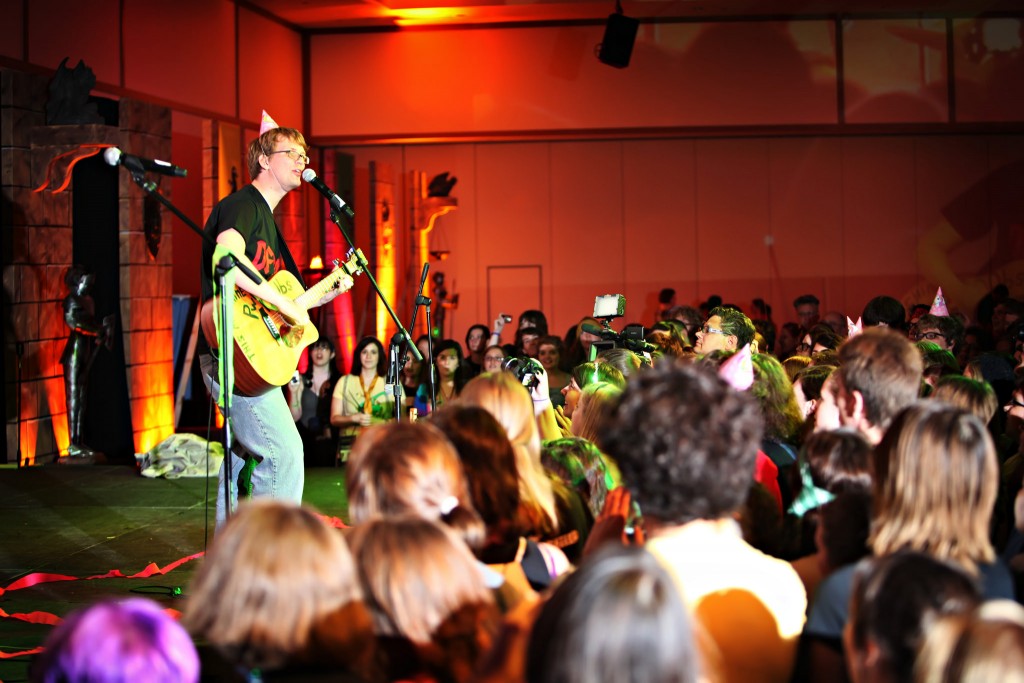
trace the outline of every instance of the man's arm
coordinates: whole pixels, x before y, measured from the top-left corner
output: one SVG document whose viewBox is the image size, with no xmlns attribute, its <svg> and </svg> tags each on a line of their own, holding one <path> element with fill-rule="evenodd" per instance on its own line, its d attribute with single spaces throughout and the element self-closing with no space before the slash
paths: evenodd
<svg viewBox="0 0 1024 683">
<path fill-rule="evenodd" d="M 257 285 L 243 274 L 236 278 L 236 285 L 241 289 L 270 303 L 296 325 L 306 325 L 309 321 L 309 317 L 307 312 L 293 301 L 278 291 L 264 279 Z M 258 273 L 257 269 L 245 255 L 245 241 L 242 235 L 236 230 L 232 228 L 221 232 L 217 237 L 217 243 L 229 249 L 238 261 Z"/>
</svg>

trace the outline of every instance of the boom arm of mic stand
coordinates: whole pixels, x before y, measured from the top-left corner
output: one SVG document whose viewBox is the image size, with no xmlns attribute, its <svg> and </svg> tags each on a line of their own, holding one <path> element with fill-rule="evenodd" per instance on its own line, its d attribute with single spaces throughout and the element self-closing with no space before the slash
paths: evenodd
<svg viewBox="0 0 1024 683">
<path fill-rule="evenodd" d="M 129 170 L 130 175 L 135 183 L 148 194 L 155 198 L 212 247 L 216 246 L 215 240 L 204 232 L 198 225 L 182 212 L 157 190 L 157 185 L 143 174 L 133 170 Z M 255 284 L 260 285 L 264 279 L 232 255 L 233 264 Z"/>
<path fill-rule="evenodd" d="M 409 347 L 411 352 L 418 361 L 423 361 L 423 356 L 413 342 L 409 333 L 404 327 L 394 311 L 390 303 L 384 295 L 370 269 L 367 267 L 368 263 L 361 250 L 357 249 L 347 230 L 343 226 L 337 212 L 332 210 L 330 216 L 331 221 L 336 225 L 350 247 L 357 256 L 357 260 L 364 274 L 377 294 L 392 320 L 395 324 L 399 334 L 404 338 Z"/>
</svg>

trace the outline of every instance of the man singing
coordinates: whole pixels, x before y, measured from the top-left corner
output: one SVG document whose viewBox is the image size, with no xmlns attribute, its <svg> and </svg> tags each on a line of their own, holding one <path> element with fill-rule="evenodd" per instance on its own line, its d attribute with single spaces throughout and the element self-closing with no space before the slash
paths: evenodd
<svg viewBox="0 0 1024 683">
<path fill-rule="evenodd" d="M 280 127 L 264 112 L 260 135 L 248 146 L 247 161 L 251 183 L 220 201 L 214 208 L 205 226 L 205 232 L 233 253 L 239 261 L 263 277 L 258 285 L 240 273 L 236 280 L 237 287 L 256 296 L 275 307 L 294 325 L 305 325 L 310 321 L 305 309 L 271 285 L 267 280 L 286 269 L 302 283 L 301 274 L 274 219 L 273 211 L 286 194 L 301 185 L 301 174 L 309 160 L 304 136 L 296 129 Z M 268 496 L 301 502 L 304 479 L 302 442 L 282 391 L 272 390 L 256 397 L 237 396 L 233 398 L 231 416 L 233 434 L 231 498 L 232 509 L 237 498 L 237 483 L 240 472 L 251 481 L 253 496 Z M 217 380 L 217 359 L 204 338 L 200 335 L 200 361 L 205 381 L 215 399 L 220 395 Z M 204 243 L 202 269 L 202 295 L 205 302 L 213 296 L 212 270 L 213 246 Z M 222 465 L 217 500 L 217 521 L 220 525 L 227 517 Z M 330 289 L 314 306 L 325 304 L 343 290 Z"/>
</svg>

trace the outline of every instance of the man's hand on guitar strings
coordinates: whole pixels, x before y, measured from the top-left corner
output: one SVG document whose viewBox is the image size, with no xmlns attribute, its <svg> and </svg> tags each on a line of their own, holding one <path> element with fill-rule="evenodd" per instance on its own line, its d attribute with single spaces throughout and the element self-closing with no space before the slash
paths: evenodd
<svg viewBox="0 0 1024 683">
<path fill-rule="evenodd" d="M 309 315 L 307 311 L 293 301 L 285 299 L 278 308 L 278 311 L 287 318 L 290 323 L 296 327 L 302 327 L 310 323 Z"/>
</svg>

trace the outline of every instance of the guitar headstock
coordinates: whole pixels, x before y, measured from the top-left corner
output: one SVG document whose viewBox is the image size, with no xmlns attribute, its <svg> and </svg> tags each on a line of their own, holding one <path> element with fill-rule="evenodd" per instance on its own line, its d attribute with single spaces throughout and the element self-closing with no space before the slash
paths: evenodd
<svg viewBox="0 0 1024 683">
<path fill-rule="evenodd" d="M 353 277 L 362 273 L 363 271 L 361 263 L 361 259 L 362 255 L 360 251 L 356 249 L 349 249 L 346 255 L 346 262 L 341 266 L 347 273 Z M 336 267 L 339 264 L 337 258 L 334 262 Z"/>
</svg>

